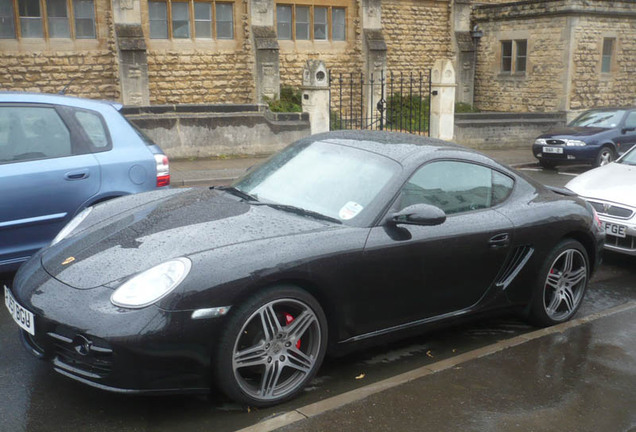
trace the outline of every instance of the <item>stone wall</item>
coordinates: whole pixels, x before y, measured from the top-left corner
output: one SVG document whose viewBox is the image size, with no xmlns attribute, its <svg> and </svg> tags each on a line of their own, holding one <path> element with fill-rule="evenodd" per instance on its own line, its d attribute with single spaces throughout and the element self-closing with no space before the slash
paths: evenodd
<svg viewBox="0 0 636 432">
<path fill-rule="evenodd" d="M 23 91 L 57 93 L 73 80 L 65 94 L 80 97 L 119 100 L 120 96 L 117 56 L 114 40 L 110 2 L 106 0 L 95 0 L 97 39 L 54 39 L 0 39 L 0 91 Z"/>
<path fill-rule="evenodd" d="M 568 39 L 569 35 L 565 17 L 542 17 L 526 21 L 499 21 L 481 22 L 479 25 L 485 35 L 479 40 L 476 68 L 475 91 L 474 96 L 475 106 L 484 111 L 532 112 L 551 112 L 566 109 L 562 104 L 565 87 Z M 525 74 L 501 73 L 500 40 L 526 39 L 528 43 L 528 53 Z"/>
<path fill-rule="evenodd" d="M 242 2 L 235 2 L 235 40 L 166 40 L 148 39 L 148 75 L 151 104 L 225 103 L 252 103 L 255 97 L 254 72 L 254 58 L 250 41 L 250 30 L 249 19 Z M 142 19 L 145 34 L 149 34 L 147 12 L 147 2 L 142 8 Z"/>
<path fill-rule="evenodd" d="M 450 1 L 412 0 L 387 0 L 382 2 L 382 13 L 383 29 L 387 46 L 387 68 L 395 74 L 403 73 L 408 75 L 412 72 L 428 71 L 436 60 L 451 57 L 452 53 L 451 38 Z"/>
<path fill-rule="evenodd" d="M 310 134 L 310 126 L 307 114 L 295 113 L 278 114 L 269 112 L 264 105 L 233 105 L 229 104 L 215 105 L 196 105 L 192 106 L 182 104 L 178 105 L 155 105 L 148 107 L 125 107 L 122 111 L 124 115 L 146 133 L 172 159 L 218 157 L 237 155 L 259 155 L 272 154 L 293 142 Z"/>
<path fill-rule="evenodd" d="M 455 141 L 467 146 L 480 149 L 496 149 L 516 147 L 529 147 L 539 135 L 553 128 L 564 126 L 566 122 L 566 113 L 521 113 L 467 113 L 455 114 L 454 137 Z"/>
<path fill-rule="evenodd" d="M 594 106 L 625 106 L 636 105 L 636 17 L 629 18 L 605 17 L 581 17 L 574 33 L 575 49 L 573 56 L 572 85 L 570 97 L 570 110 L 576 110 L 585 109 Z M 604 37 L 615 38 L 614 55 L 614 62 L 611 66 L 611 74 L 601 74 L 601 56 Z M 636 3 L 633 10 L 636 12 Z"/>
<path fill-rule="evenodd" d="M 475 105 L 482 110 L 496 111 L 527 112 L 579 111 L 596 106 L 631 105 L 636 103 L 636 83 L 633 78 L 636 67 L 636 9 L 633 1 L 569 0 L 536 0 L 505 4 L 477 6 L 473 12 L 473 18 L 484 34 L 478 45 L 475 88 Z M 527 40 L 527 61 L 525 73 L 501 73 L 501 40 Z M 614 61 L 611 73 L 601 73 L 601 55 L 604 37 L 616 38 Z"/>
</svg>

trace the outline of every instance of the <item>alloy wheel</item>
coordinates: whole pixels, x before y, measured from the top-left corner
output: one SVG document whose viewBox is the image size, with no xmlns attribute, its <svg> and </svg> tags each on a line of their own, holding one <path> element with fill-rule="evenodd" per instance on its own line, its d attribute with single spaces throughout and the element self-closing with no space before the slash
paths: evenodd
<svg viewBox="0 0 636 432">
<path fill-rule="evenodd" d="M 307 377 L 313 374 L 321 357 L 321 327 L 316 313 L 304 302 L 294 299 L 276 299 L 265 304 L 255 311 L 244 323 L 234 345 L 232 356 L 232 369 L 237 383 L 243 391 L 252 398 L 264 402 L 278 400 L 296 391 L 305 384 Z"/>
<path fill-rule="evenodd" d="M 555 321 L 567 320 L 577 309 L 582 299 L 584 293 L 587 280 L 587 271 L 586 260 L 582 253 L 576 249 L 567 249 L 557 256 L 552 264 L 545 281 L 543 300 L 543 304 L 545 311 L 549 318 Z"/>
</svg>

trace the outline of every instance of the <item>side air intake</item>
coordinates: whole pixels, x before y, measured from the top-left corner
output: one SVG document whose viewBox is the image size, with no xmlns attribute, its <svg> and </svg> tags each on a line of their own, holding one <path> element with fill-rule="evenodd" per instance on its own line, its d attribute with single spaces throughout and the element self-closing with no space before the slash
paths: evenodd
<svg viewBox="0 0 636 432">
<path fill-rule="evenodd" d="M 535 250 L 531 246 L 518 246 L 513 252 L 510 258 L 503 269 L 500 273 L 495 282 L 496 286 L 505 290 L 523 268 Z"/>
</svg>

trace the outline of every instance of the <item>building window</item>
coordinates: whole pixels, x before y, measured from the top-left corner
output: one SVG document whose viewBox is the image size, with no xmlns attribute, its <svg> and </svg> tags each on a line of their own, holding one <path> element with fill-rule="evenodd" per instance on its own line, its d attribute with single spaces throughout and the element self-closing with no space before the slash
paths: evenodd
<svg viewBox="0 0 636 432">
<path fill-rule="evenodd" d="M 346 41 L 346 9 L 342 8 L 332 7 L 278 4 L 276 8 L 277 34 L 279 40 L 323 40 Z"/>
<path fill-rule="evenodd" d="M 70 2 L 66 0 L 0 0 L 0 39 L 12 39 L 17 37 L 24 38 L 59 38 L 92 39 L 96 38 L 96 30 L 94 4 L 94 0 L 74 0 Z"/>
<path fill-rule="evenodd" d="M 218 39 L 234 39 L 233 12 L 233 5 L 230 3 L 216 3 L 216 19 L 215 21 L 217 33 L 216 35 Z"/>
<path fill-rule="evenodd" d="M 24 38 L 42 38 L 43 34 L 42 17 L 39 0 L 18 0 L 18 6 L 20 21 L 21 36 Z"/>
<path fill-rule="evenodd" d="M 0 0 L 0 39 L 4 39 L 8 38 L 10 39 L 15 38 L 14 11 L 13 1 L 11 0 Z"/>
<path fill-rule="evenodd" d="M 501 41 L 501 72 L 509 74 L 525 74 L 527 65 L 527 40 L 508 40 L 506 41 Z"/>
<path fill-rule="evenodd" d="M 212 39 L 212 8 L 210 3 L 199 2 L 195 2 L 194 5 L 195 32 L 197 38 Z"/>
<path fill-rule="evenodd" d="M 172 28 L 172 34 L 173 38 L 179 39 L 183 39 L 190 38 L 190 32 L 189 9 L 187 3 L 179 2 L 172 2 L 171 6 Z"/>
<path fill-rule="evenodd" d="M 184 1 L 170 0 L 154 1 L 150 0 L 148 4 L 150 39 L 211 39 L 215 37 L 219 39 L 234 39 L 234 20 L 233 3 L 217 3 L 213 1 Z"/>
<path fill-rule="evenodd" d="M 611 73 L 611 67 L 614 48 L 614 44 L 615 40 L 614 38 L 604 38 L 603 41 L 602 59 L 601 66 L 601 73 Z"/>
<path fill-rule="evenodd" d="M 296 12 L 296 23 L 295 27 L 296 33 L 296 40 L 310 40 L 310 8 L 307 6 L 298 6 L 295 8 Z"/>
<path fill-rule="evenodd" d="M 346 26 L 345 8 L 332 8 L 332 36 L 333 40 L 340 41 L 344 41 L 346 38 L 345 30 Z"/>
<path fill-rule="evenodd" d="M 70 34 L 68 18 L 68 13 L 66 0 L 47 0 L 46 2 L 48 21 L 49 36 L 52 38 L 69 38 Z"/>
<path fill-rule="evenodd" d="M 292 40 L 292 6 L 288 5 L 277 5 L 277 29 L 278 39 L 287 40 Z"/>
</svg>

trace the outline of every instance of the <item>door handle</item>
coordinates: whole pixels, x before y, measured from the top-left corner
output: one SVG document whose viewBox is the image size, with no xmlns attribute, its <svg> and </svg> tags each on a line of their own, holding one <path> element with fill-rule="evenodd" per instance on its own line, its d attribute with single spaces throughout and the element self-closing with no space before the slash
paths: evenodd
<svg viewBox="0 0 636 432">
<path fill-rule="evenodd" d="M 494 236 L 490 239 L 488 243 L 490 248 L 499 248 L 506 247 L 510 244 L 510 240 L 509 235 L 508 233 L 502 233 Z"/>
<path fill-rule="evenodd" d="M 88 169 L 83 169 L 85 170 L 67 172 L 64 177 L 65 179 L 70 181 L 79 180 L 85 179 L 89 177 L 90 173 Z"/>
</svg>

